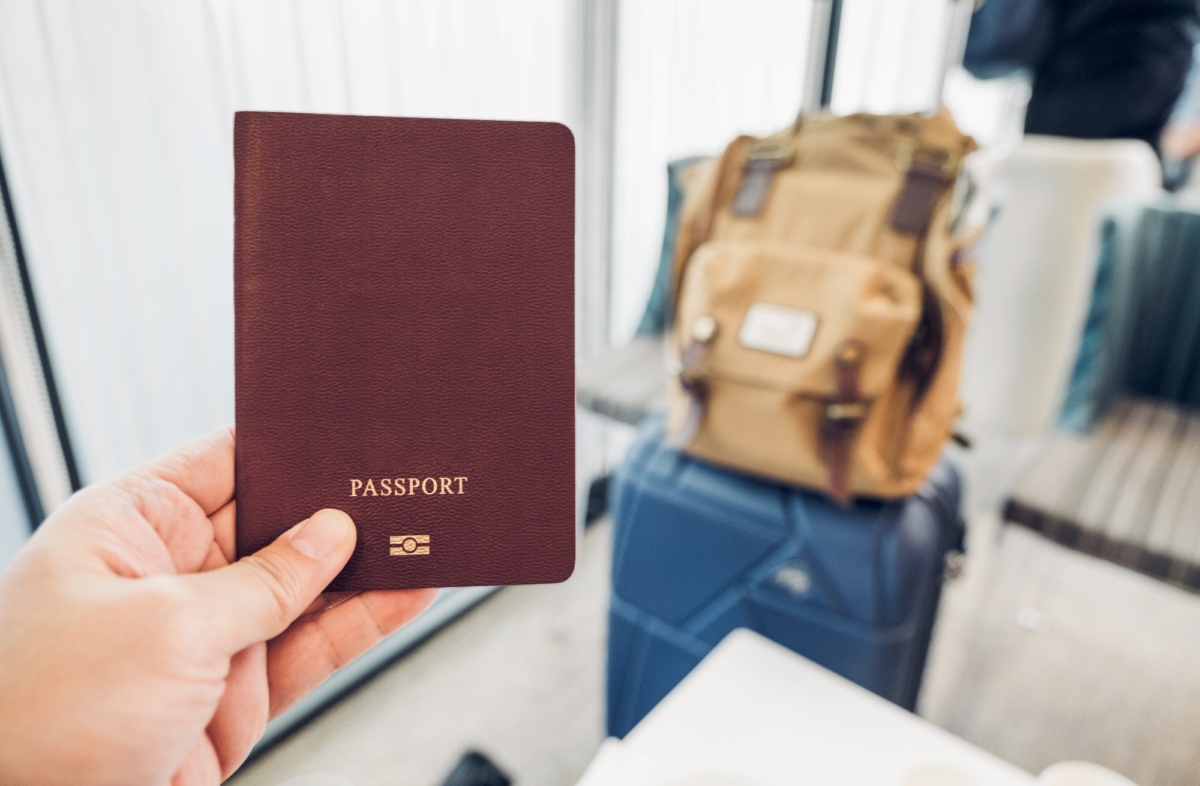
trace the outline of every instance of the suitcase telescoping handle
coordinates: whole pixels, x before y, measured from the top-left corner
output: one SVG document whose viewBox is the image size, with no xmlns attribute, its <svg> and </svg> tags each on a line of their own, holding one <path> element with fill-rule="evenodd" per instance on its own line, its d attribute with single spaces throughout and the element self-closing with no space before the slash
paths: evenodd
<svg viewBox="0 0 1200 786">
<path fill-rule="evenodd" d="M 804 83 L 799 118 L 829 107 L 831 103 L 843 0 L 813 0 L 810 20 Z M 985 0 L 947 0 L 943 57 L 937 77 L 937 100 L 927 113 L 932 116 L 942 108 L 946 77 L 950 71 L 962 64 L 972 15 Z"/>
<path fill-rule="evenodd" d="M 831 101 L 839 30 L 843 0 L 813 0 L 810 21 L 802 100 L 799 115 L 802 117 L 829 106 Z"/>
<path fill-rule="evenodd" d="M 936 114 L 942 107 L 944 100 L 946 78 L 950 71 L 962 64 L 972 17 L 975 10 L 982 5 L 985 0 L 947 0 L 950 6 L 948 10 L 949 18 L 946 29 L 944 55 L 938 79 L 937 105 L 931 109 L 930 114 Z"/>
</svg>

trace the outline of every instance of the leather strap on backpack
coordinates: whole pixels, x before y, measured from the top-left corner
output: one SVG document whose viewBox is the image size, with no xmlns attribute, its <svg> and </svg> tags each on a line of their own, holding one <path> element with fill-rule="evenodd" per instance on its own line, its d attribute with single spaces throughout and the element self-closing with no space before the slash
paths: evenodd
<svg viewBox="0 0 1200 786">
<path fill-rule="evenodd" d="M 713 185 L 707 199 L 685 201 L 678 231 L 674 253 L 671 296 L 673 301 L 673 313 L 677 313 L 678 303 L 687 266 L 694 251 L 710 237 L 717 214 L 728 187 L 728 170 L 735 155 L 751 137 L 740 137 L 729 145 L 716 164 Z"/>
<path fill-rule="evenodd" d="M 678 377 L 679 382 L 688 399 L 688 408 L 682 423 L 667 439 L 668 447 L 683 449 L 694 440 L 703 425 L 708 402 L 709 384 L 700 372 L 716 338 L 718 326 L 714 318 L 707 315 L 699 318 L 688 328 L 682 328 L 678 338 L 681 348 Z M 678 315 L 678 303 L 687 264 L 696 248 L 708 239 L 728 188 L 728 172 L 732 160 L 751 138 L 745 135 L 729 145 L 717 164 L 712 191 L 707 199 L 693 205 L 685 205 L 685 214 L 680 226 L 676 244 L 672 285 L 673 313 Z M 690 329 L 691 336 L 683 334 Z"/>
<path fill-rule="evenodd" d="M 914 410 L 925 394 L 940 361 L 944 332 L 936 297 L 919 269 L 925 246 L 925 239 L 936 205 L 957 174 L 958 159 L 948 151 L 904 145 L 897 152 L 896 163 L 906 176 L 893 208 L 890 225 L 897 232 L 916 236 L 918 240 L 912 264 L 922 283 L 922 316 L 900 367 L 900 373 L 914 379 L 914 386 L 911 405 Z"/>
<path fill-rule="evenodd" d="M 718 324 L 712 315 L 705 315 L 696 319 L 691 328 L 691 335 L 680 356 L 679 382 L 688 399 L 688 408 L 682 424 L 667 439 L 668 446 L 677 449 L 684 449 L 697 436 L 703 423 L 707 407 L 709 391 L 708 382 L 699 372 L 710 352 L 718 331 Z"/>
<path fill-rule="evenodd" d="M 755 217 L 761 213 L 777 172 L 790 164 L 792 158 L 791 139 L 782 141 L 776 140 L 755 141 L 749 144 L 737 191 L 730 206 L 730 211 L 735 217 Z"/>
<path fill-rule="evenodd" d="M 896 162 L 898 168 L 905 172 L 905 179 L 894 205 L 890 223 L 895 231 L 923 238 L 928 229 L 936 204 L 957 170 L 957 160 L 947 151 L 904 145 L 897 151 Z"/>
<path fill-rule="evenodd" d="M 860 373 L 866 353 L 866 346 L 855 338 L 841 343 L 834 352 L 835 395 L 825 408 L 821 425 L 821 447 L 822 459 L 828 474 L 829 495 L 843 505 L 850 503 L 850 466 L 854 439 L 867 414 L 868 404 L 860 396 Z"/>
</svg>

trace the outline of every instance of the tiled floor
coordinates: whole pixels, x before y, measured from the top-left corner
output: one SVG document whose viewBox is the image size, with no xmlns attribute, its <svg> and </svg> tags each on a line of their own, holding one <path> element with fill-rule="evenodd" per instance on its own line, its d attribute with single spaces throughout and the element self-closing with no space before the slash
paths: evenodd
<svg viewBox="0 0 1200 786">
<path fill-rule="evenodd" d="M 1200 781 L 1200 598 L 1065 549 L 1015 527 L 1000 532 L 989 490 L 1004 485 L 1008 467 L 985 449 L 965 460 L 973 480 L 971 552 L 966 573 L 947 588 L 922 697 L 921 714 L 959 735 L 1034 772 L 1055 761 L 1078 758 L 1101 762 L 1128 775 L 1143 786 L 1193 786 Z M 291 786 L 437 786 L 465 748 L 481 748 L 511 773 L 519 786 L 566 786 L 576 781 L 601 740 L 603 725 L 603 661 L 610 528 L 604 523 L 589 531 L 577 575 L 560 587 L 519 587 L 504 590 L 251 765 L 232 782 L 239 786 L 277 786 L 301 777 Z"/>
</svg>

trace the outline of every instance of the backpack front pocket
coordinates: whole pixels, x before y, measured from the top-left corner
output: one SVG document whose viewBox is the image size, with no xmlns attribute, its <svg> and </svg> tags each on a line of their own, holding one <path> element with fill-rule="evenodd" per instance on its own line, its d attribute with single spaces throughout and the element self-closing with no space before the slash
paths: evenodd
<svg viewBox="0 0 1200 786">
<path fill-rule="evenodd" d="M 679 339 L 688 376 L 717 378 L 812 398 L 831 399 L 837 395 L 836 358 L 841 348 L 852 342 L 864 348 L 857 381 L 858 393 L 867 402 L 891 387 L 922 312 L 920 284 L 913 274 L 888 262 L 857 254 L 760 241 L 714 241 L 698 247 L 687 269 L 678 308 Z M 688 354 L 688 347 L 704 346 L 705 352 Z"/>
</svg>

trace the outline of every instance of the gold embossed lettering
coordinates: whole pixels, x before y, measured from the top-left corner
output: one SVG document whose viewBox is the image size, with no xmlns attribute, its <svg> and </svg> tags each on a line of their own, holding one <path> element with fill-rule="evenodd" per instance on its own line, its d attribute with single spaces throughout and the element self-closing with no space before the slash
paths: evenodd
<svg viewBox="0 0 1200 786">
<path fill-rule="evenodd" d="M 460 495 L 465 493 L 465 485 L 469 478 L 465 476 L 457 476 L 451 477 L 439 476 L 421 478 L 413 477 L 350 479 L 351 497 L 362 497 L 415 496 L 418 489 L 425 495 Z"/>
</svg>

